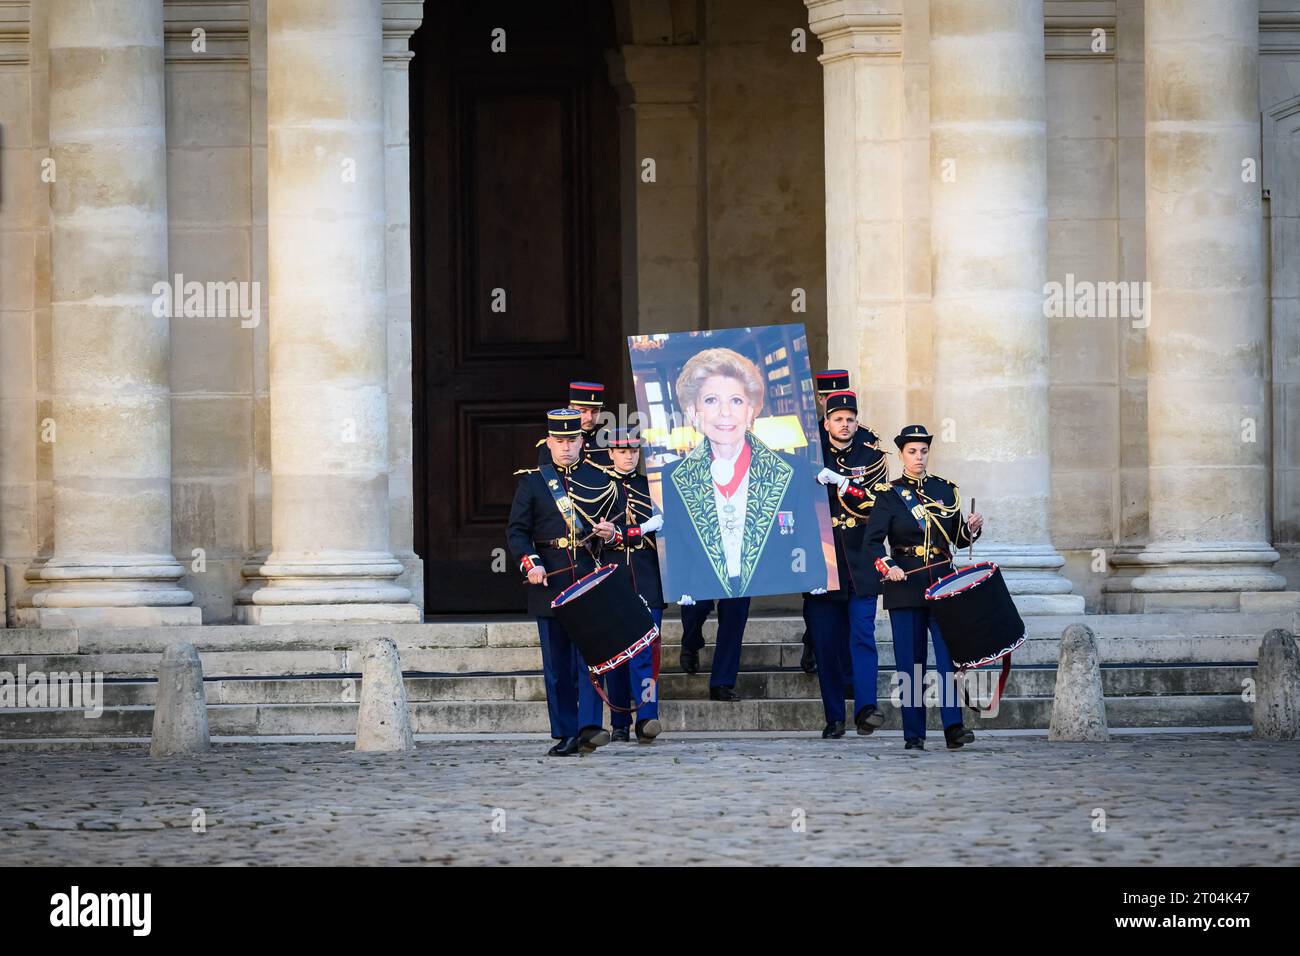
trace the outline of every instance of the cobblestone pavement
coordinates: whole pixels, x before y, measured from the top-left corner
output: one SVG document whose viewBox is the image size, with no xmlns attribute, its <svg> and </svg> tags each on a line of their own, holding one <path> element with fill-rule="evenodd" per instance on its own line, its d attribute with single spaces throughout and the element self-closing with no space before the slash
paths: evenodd
<svg viewBox="0 0 1300 956">
<path fill-rule="evenodd" d="M 926 753 L 904 752 L 900 738 L 661 740 L 652 745 L 613 744 L 586 758 L 544 759 L 545 741 L 429 742 L 409 754 L 359 755 L 336 743 L 220 745 L 196 759 L 154 760 L 140 750 L 0 751 L 0 860 L 5 864 L 637 864 L 1300 864 L 1300 743 L 1260 743 L 1241 736 L 1168 734 L 1117 738 L 1106 744 L 1050 744 L 1042 737 L 983 737 L 967 749 L 949 753 L 933 738 Z M 196 807 L 206 816 L 206 833 L 192 829 Z M 1105 832 L 1094 832 L 1097 810 L 1105 813 Z"/>
</svg>

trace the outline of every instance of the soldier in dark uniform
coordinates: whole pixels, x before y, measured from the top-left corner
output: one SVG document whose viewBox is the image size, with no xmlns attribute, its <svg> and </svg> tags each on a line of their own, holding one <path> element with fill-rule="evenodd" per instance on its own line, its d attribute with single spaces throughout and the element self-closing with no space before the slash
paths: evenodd
<svg viewBox="0 0 1300 956">
<path fill-rule="evenodd" d="M 569 384 L 568 408 L 579 413 L 580 417 L 584 456 L 601 468 L 611 468 L 611 461 L 603 434 L 598 427 L 604 401 L 605 386 L 601 383 L 574 381 Z M 538 441 L 539 453 L 539 464 L 546 457 L 545 440 Z"/>
<path fill-rule="evenodd" d="M 940 680 L 942 724 L 948 749 L 956 749 L 974 740 L 974 734 L 963 726 L 951 658 L 937 624 L 931 618 L 923 595 L 930 585 L 955 569 L 951 560 L 956 550 L 970 544 L 982 531 L 983 517 L 974 513 L 964 520 L 957 485 L 926 470 L 932 437 L 922 425 L 908 425 L 895 439 L 903 461 L 903 474 L 891 482 L 889 491 L 878 491 L 865 534 L 866 551 L 884 580 L 881 585 L 884 605 L 890 615 L 896 665 L 903 692 L 903 726 L 907 749 L 924 749 L 925 728 L 924 693 L 927 630 L 932 638 Z M 885 543 L 891 547 L 886 557 Z"/>
<path fill-rule="evenodd" d="M 827 396 L 837 392 L 846 392 L 850 390 L 850 379 L 848 371 L 843 369 L 827 369 L 818 372 L 814 375 L 816 400 L 823 413 L 823 425 L 818 429 L 822 454 L 822 461 L 829 466 L 832 460 L 832 447 L 825 421 Z M 805 628 L 803 638 L 804 647 L 800 663 L 801 669 L 809 675 L 817 671 L 816 655 L 812 634 L 812 626 L 804 603 L 804 618 Z M 850 442 L 856 445 L 878 446 L 878 437 L 869 429 L 859 425 Z M 852 662 L 848 655 L 848 645 L 845 644 L 844 675 L 852 675 Z"/>
<path fill-rule="evenodd" d="M 608 547 L 603 555 L 608 562 L 625 564 L 629 568 L 636 591 L 646 602 L 657 626 L 661 627 L 664 606 L 655 534 L 663 525 L 663 515 L 655 513 L 647 478 L 639 469 L 642 441 L 626 429 L 619 429 L 610 436 L 609 451 L 614 466 L 608 471 L 619 490 L 618 512 L 623 530 L 622 541 L 611 551 Z M 658 683 L 654 677 L 653 659 L 660 654 L 660 644 L 655 644 L 650 653 L 643 652 L 636 655 L 629 664 L 610 673 L 608 683 L 611 700 L 620 707 L 636 706 L 635 735 L 640 742 L 649 742 L 660 734 L 662 726 L 658 717 Z M 612 715 L 613 741 L 628 741 L 632 715 L 614 711 Z"/>
<path fill-rule="evenodd" d="M 538 623 L 552 737 L 558 741 L 547 755 L 564 756 L 591 750 L 609 741 L 600 719 L 579 725 L 579 712 L 590 713 L 592 699 L 598 713 L 601 702 L 585 673 L 585 662 L 549 606 L 562 590 L 597 567 L 601 544 L 621 541 L 621 533 L 616 523 L 618 490 L 607 474 L 583 459 L 580 414 L 567 408 L 548 412 L 547 456 L 538 468 L 521 470 L 507 530 L 509 548 L 528 581 L 528 610 Z"/>
<path fill-rule="evenodd" d="M 848 390 L 831 393 L 826 399 L 823 431 L 828 437 L 827 467 L 818 474 L 818 481 L 827 486 L 839 577 L 838 591 L 815 590 L 804 596 L 804 613 L 820 665 L 818 674 L 826 721 L 823 738 L 841 738 L 845 729 L 845 687 L 848 677 L 841 665 L 846 654 L 851 655 L 856 727 L 858 735 L 869 735 L 885 721 L 877 706 L 878 655 L 875 640 L 875 618 L 880 576 L 869 561 L 864 544 L 864 534 L 876 494 L 889 490 L 886 457 L 873 440 L 869 445 L 858 438 L 856 394 Z"/>
</svg>

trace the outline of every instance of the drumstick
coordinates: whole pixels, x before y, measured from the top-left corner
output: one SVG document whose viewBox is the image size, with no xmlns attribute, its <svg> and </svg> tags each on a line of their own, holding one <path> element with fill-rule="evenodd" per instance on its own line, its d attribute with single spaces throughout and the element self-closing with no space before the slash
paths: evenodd
<svg viewBox="0 0 1300 956">
<path fill-rule="evenodd" d="M 905 577 L 920 571 L 951 564 L 951 559 L 948 559 L 919 567 L 905 573 Z M 881 582 L 888 580 L 887 576 L 881 578 Z"/>
<path fill-rule="evenodd" d="M 951 560 L 949 559 L 930 564 L 905 572 L 905 577 L 920 571 L 951 564 Z"/>
<path fill-rule="evenodd" d="M 974 537 L 968 526 L 968 561 L 973 562 L 973 543 Z M 975 499 L 972 496 L 970 513 L 974 515 L 976 503 Z"/>
</svg>

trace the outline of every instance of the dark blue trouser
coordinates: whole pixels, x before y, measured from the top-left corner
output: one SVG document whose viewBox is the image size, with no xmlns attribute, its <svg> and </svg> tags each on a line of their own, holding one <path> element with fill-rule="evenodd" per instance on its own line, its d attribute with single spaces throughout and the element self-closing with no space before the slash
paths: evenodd
<svg viewBox="0 0 1300 956">
<path fill-rule="evenodd" d="M 542 656 L 545 686 L 551 734 L 554 739 L 577 736 L 579 730 L 578 719 L 579 679 L 586 685 L 585 668 L 581 656 L 560 622 L 554 618 L 537 618 Z"/>
<path fill-rule="evenodd" d="M 957 703 L 953 664 L 937 624 L 925 608 L 899 608 L 889 610 L 897 674 L 902 678 L 902 720 L 905 739 L 924 739 L 926 735 L 924 702 L 927 649 L 926 634 L 928 629 L 934 645 L 942 726 L 946 728 L 962 722 L 961 710 Z"/>
<path fill-rule="evenodd" d="M 658 719 L 658 688 L 653 678 L 653 654 L 661 652 L 661 645 L 641 651 L 627 664 L 606 675 L 606 690 L 611 700 L 619 706 L 627 707 L 630 702 L 636 705 L 635 720 Z M 611 711 L 611 723 L 614 728 L 631 727 L 634 714 Z M 662 609 L 652 608 L 651 613 L 657 626 L 662 627 Z"/>
<path fill-rule="evenodd" d="M 814 649 L 818 662 L 818 676 L 825 715 L 827 723 L 846 720 L 844 688 L 851 675 L 854 690 L 855 716 L 863 707 L 877 704 L 878 657 L 875 639 L 875 624 L 876 598 L 851 595 L 846 601 L 804 599 L 804 613 L 813 637 Z M 846 658 L 852 659 L 852 674 L 848 674 L 844 665 Z"/>
<path fill-rule="evenodd" d="M 740 664 L 742 641 L 751 599 L 744 597 L 717 600 L 718 629 L 710 676 L 710 687 L 735 686 Z M 681 607 L 683 632 L 682 645 L 688 650 L 699 651 L 704 645 L 702 627 L 715 606 L 715 600 L 705 600 Z"/>
</svg>

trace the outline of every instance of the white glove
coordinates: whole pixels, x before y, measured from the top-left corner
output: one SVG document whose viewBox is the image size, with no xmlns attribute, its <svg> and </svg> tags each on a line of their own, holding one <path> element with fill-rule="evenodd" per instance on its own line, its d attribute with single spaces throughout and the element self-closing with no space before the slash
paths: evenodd
<svg viewBox="0 0 1300 956">
<path fill-rule="evenodd" d="M 660 530 L 664 523 L 662 514 L 655 514 L 640 525 L 640 529 L 643 534 L 651 533 Z"/>
<path fill-rule="evenodd" d="M 823 588 L 815 588 L 808 592 L 812 595 L 823 595 L 827 593 L 827 589 Z"/>
<path fill-rule="evenodd" d="M 841 493 L 848 485 L 850 480 L 848 476 L 843 475 L 829 468 L 823 468 L 816 477 L 816 480 L 823 485 L 836 485 Z"/>
<path fill-rule="evenodd" d="M 676 603 L 680 606 L 686 606 L 693 605 L 697 602 L 689 595 L 682 595 Z"/>
</svg>

